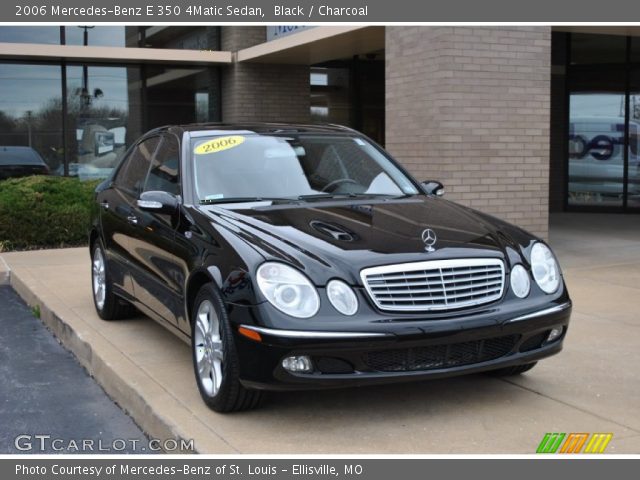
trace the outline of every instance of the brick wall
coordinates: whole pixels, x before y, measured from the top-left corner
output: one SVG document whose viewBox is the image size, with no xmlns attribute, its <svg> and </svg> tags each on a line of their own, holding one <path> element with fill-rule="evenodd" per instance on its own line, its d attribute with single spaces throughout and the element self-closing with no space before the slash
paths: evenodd
<svg viewBox="0 0 640 480">
<path fill-rule="evenodd" d="M 244 26 L 240 27 L 236 26 L 231 26 L 227 27 L 221 27 L 221 50 L 224 51 L 233 51 L 232 52 L 253 46 L 262 43 L 266 42 L 266 27 L 262 26 Z"/>
<path fill-rule="evenodd" d="M 310 122 L 310 70 L 308 65 L 281 65 L 250 63 L 235 63 L 222 69 L 222 120 L 227 122 L 262 121 L 295 122 Z M 222 50 L 235 51 L 265 42 L 266 37 L 266 28 L 262 27 L 225 27 L 222 31 Z"/>
<path fill-rule="evenodd" d="M 500 217 L 546 237 L 548 229 L 550 69 L 550 27 L 411 27 L 386 27 L 386 148 L 420 179 L 440 179 L 445 185 L 448 198 Z"/>
</svg>

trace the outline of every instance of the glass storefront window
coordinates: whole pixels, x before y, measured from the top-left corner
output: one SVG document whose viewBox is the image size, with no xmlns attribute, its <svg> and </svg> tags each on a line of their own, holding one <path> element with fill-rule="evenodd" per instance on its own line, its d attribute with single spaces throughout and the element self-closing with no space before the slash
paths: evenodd
<svg viewBox="0 0 640 480">
<path fill-rule="evenodd" d="M 0 146 L 24 146 L 32 148 L 39 154 L 54 174 L 64 174 L 64 152 L 63 148 L 62 125 L 61 68 L 56 65 L 11 64 L 0 64 L 0 135 Z"/>
<path fill-rule="evenodd" d="M 70 66 L 66 68 L 67 76 L 67 118 L 66 122 L 69 165 L 69 174 L 83 179 L 102 178 L 108 176 L 130 144 L 142 134 L 141 90 L 140 69 L 135 66 Z"/>
<path fill-rule="evenodd" d="M 125 31 L 126 27 L 122 26 L 65 26 L 65 45 L 78 45 L 123 47 L 127 46 L 127 41 Z"/>
<path fill-rule="evenodd" d="M 78 176 L 82 179 L 103 178 L 109 174 L 125 150 L 148 129 L 167 124 L 220 121 L 220 68 L 207 66 L 125 65 L 42 64 L 10 62 L 0 63 L 0 146 L 24 146 L 33 148 L 44 160 L 53 174 Z M 95 26 L 0 26 L 0 43 L 31 43 L 123 47 L 219 50 L 220 27 L 204 26 L 155 26 L 151 27 L 99 25 Z M 63 89 L 66 81 L 66 94 L 63 99 Z"/>
<path fill-rule="evenodd" d="M 610 35 L 571 34 L 571 63 L 567 70 L 567 81 L 570 92 L 569 99 L 567 205 L 579 209 L 640 210 L 640 67 L 640 38 Z"/>
<path fill-rule="evenodd" d="M 310 75 L 311 101 L 311 117 L 312 121 L 323 123 L 334 123 L 351 126 L 351 106 L 352 104 L 350 96 L 350 74 L 348 68 L 328 67 L 312 67 Z"/>
<path fill-rule="evenodd" d="M 60 27 L 56 26 L 20 26 L 16 27 L 6 26 L 0 26 L 0 42 L 5 43 L 22 43 L 45 44 L 60 44 Z"/>
<path fill-rule="evenodd" d="M 219 31 L 220 27 L 214 26 L 202 26 L 198 27 L 190 26 L 153 26 L 149 27 L 141 27 L 144 41 L 143 47 L 148 48 L 174 49 L 191 50 L 219 50 Z"/>
<path fill-rule="evenodd" d="M 215 121 L 218 117 L 217 104 L 214 100 L 218 97 L 218 71 L 217 67 L 183 68 L 169 68 L 157 65 L 147 65 L 146 70 L 146 84 L 147 116 L 149 129 L 168 124 L 180 124 Z"/>
<path fill-rule="evenodd" d="M 625 63 L 626 59 L 626 53 L 627 37 L 622 35 L 581 34 L 575 33 L 571 35 L 571 54 L 570 52 L 571 63 L 575 65 L 586 64 Z"/>
<path fill-rule="evenodd" d="M 572 92 L 570 98 L 569 153 L 568 205 L 593 206 L 608 206 L 621 207 L 623 203 L 624 180 L 625 110 L 625 94 L 615 93 L 594 91 L 590 92 Z"/>
<path fill-rule="evenodd" d="M 631 37 L 630 54 L 630 58 L 631 62 L 635 62 L 636 63 L 640 62 L 640 37 Z"/>
<path fill-rule="evenodd" d="M 335 123 L 351 127 L 362 132 L 380 144 L 384 144 L 385 94 L 385 71 L 382 51 L 350 59 L 312 66 L 310 70 L 310 112 L 312 121 L 322 123 Z"/>
<path fill-rule="evenodd" d="M 633 70 L 631 74 L 631 85 L 629 97 L 629 113 L 630 117 L 629 122 L 629 154 L 627 178 L 627 205 L 631 208 L 640 209 L 640 70 Z"/>
</svg>

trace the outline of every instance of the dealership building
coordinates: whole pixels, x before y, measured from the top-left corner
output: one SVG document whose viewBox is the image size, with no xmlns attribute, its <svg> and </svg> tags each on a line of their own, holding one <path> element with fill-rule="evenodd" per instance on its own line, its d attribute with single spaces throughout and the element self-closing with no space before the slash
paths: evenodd
<svg viewBox="0 0 640 480">
<path fill-rule="evenodd" d="M 147 130 L 165 124 L 203 122 L 327 122 L 352 126 L 384 146 L 420 180 L 437 179 L 445 183 L 448 198 L 501 217 L 546 237 L 550 212 L 592 211 L 631 213 L 640 211 L 640 35 L 638 27 L 438 26 L 106 26 L 0 26 L 0 146 L 29 145 L 40 153 L 55 174 L 93 178 L 106 175 L 129 144 Z"/>
</svg>

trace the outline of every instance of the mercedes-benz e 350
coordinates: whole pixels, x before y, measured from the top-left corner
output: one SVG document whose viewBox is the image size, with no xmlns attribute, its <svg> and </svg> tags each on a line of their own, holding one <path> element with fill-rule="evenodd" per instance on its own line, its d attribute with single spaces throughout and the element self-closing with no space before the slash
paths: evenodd
<svg viewBox="0 0 640 480">
<path fill-rule="evenodd" d="M 93 300 L 100 318 L 109 320 L 143 312 L 190 344 L 197 387 L 206 405 L 220 412 L 256 407 L 264 390 L 344 387 L 433 378 L 486 371 L 507 375 L 529 371 L 537 361 L 561 351 L 572 307 L 555 255 L 543 240 L 509 223 L 441 198 L 444 188 L 438 181 L 418 182 L 380 146 L 356 131 L 344 127 L 278 124 L 214 124 L 164 127 L 148 132 L 129 149 L 111 176 L 96 189 L 90 234 Z"/>
</svg>

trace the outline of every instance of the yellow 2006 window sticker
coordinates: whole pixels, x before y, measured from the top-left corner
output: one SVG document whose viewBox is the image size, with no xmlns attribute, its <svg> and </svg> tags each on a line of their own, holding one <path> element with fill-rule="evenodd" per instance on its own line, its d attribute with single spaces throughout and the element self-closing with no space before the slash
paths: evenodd
<svg viewBox="0 0 640 480">
<path fill-rule="evenodd" d="M 236 147 L 242 144 L 245 140 L 245 136 L 236 135 L 232 136 L 219 137 L 202 143 L 195 147 L 194 153 L 199 155 L 215 153 Z"/>
</svg>

